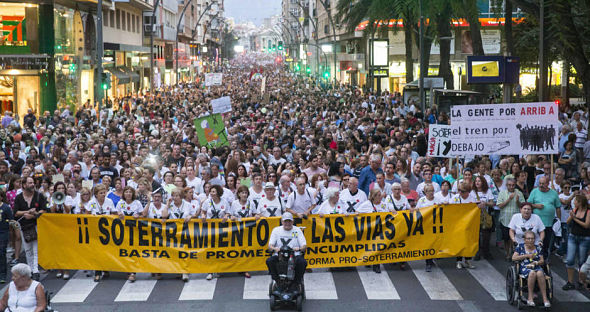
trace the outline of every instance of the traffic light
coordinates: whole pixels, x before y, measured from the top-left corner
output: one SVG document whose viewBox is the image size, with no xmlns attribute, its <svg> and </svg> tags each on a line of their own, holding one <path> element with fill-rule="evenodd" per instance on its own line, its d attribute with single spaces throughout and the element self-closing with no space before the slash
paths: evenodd
<svg viewBox="0 0 590 312">
<path fill-rule="evenodd" d="M 276 45 L 273 44 L 272 49 L 273 53 L 276 49 Z"/>
<path fill-rule="evenodd" d="M 311 72 L 311 70 L 309 66 L 306 66 L 306 73 L 310 74 Z"/>
<path fill-rule="evenodd" d="M 111 85 L 111 75 L 112 74 L 103 72 L 101 78 L 101 86 L 103 90 L 107 90 L 110 89 Z"/>
<path fill-rule="evenodd" d="M 282 41 L 278 41 L 278 50 L 281 51 L 283 50 L 283 43 Z"/>
<path fill-rule="evenodd" d="M 299 64 L 295 64 L 295 68 L 294 66 L 295 71 L 298 71 L 296 72 L 300 71 L 300 65 Z"/>
<path fill-rule="evenodd" d="M 324 78 L 328 79 L 330 76 L 330 72 L 329 71 L 325 71 L 324 74 L 323 73 Z"/>
<path fill-rule="evenodd" d="M 75 63 L 70 63 L 69 67 L 69 71 L 73 73 L 75 73 L 77 67 Z"/>
</svg>

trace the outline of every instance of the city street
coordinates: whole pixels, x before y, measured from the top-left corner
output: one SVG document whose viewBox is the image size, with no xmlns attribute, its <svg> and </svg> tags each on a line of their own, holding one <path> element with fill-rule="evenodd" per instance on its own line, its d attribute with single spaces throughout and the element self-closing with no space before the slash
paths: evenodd
<svg viewBox="0 0 590 312">
<path fill-rule="evenodd" d="M 507 304 L 505 292 L 505 275 L 508 264 L 501 259 L 500 253 L 496 252 L 492 261 L 483 260 L 475 262 L 476 270 L 456 270 L 454 259 L 437 260 L 433 272 L 425 273 L 423 261 L 410 262 L 411 269 L 400 271 L 398 265 L 384 265 L 382 274 L 377 274 L 364 267 L 332 272 L 324 269 L 317 269 L 305 275 L 307 300 L 304 305 L 305 311 L 463 311 L 467 312 L 490 311 L 515 311 L 517 307 Z M 147 274 L 139 274 L 137 282 L 129 284 L 122 273 L 113 274 L 111 278 L 95 283 L 82 272 L 77 272 L 71 280 L 65 281 L 55 278 L 55 273 L 50 273 L 42 283 L 53 293 L 52 306 L 59 311 L 200 311 L 269 311 L 268 296 L 268 284 L 270 277 L 263 272 L 257 272 L 248 280 L 240 274 L 226 274 L 219 278 L 207 281 L 204 274 L 192 275 L 190 281 L 186 284 L 172 275 L 165 275 L 162 280 L 156 281 Z M 565 267 L 560 259 L 553 257 L 557 264 L 553 266 L 555 275 L 553 311 L 585 312 L 590 304 L 588 292 L 562 291 L 565 275 Z"/>
</svg>

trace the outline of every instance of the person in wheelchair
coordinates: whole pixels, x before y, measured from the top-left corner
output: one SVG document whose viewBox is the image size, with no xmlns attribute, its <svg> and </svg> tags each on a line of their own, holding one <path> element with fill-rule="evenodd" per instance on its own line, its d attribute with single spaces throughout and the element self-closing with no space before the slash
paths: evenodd
<svg viewBox="0 0 590 312">
<path fill-rule="evenodd" d="M 4 311 L 41 312 L 46 310 L 47 306 L 47 298 L 42 284 L 32 279 L 32 272 L 30 267 L 26 264 L 20 263 L 11 268 L 12 280 L 2 298 L 0 301 L 0 311 Z"/>
<path fill-rule="evenodd" d="M 266 263 L 273 280 L 279 285 L 279 280 L 278 265 L 279 261 L 278 252 L 284 247 L 290 247 L 294 252 L 295 259 L 294 278 L 293 282 L 288 289 L 278 289 L 279 292 L 285 291 L 289 291 L 293 292 L 299 289 L 299 285 L 303 279 L 307 263 L 303 255 L 304 255 L 306 247 L 306 240 L 301 229 L 293 225 L 293 215 L 288 212 L 282 213 L 282 225 L 274 228 L 271 233 L 269 244 L 269 249 L 273 252 L 272 256 L 268 258 Z"/>
<path fill-rule="evenodd" d="M 535 233 L 531 231 L 526 231 L 524 234 L 524 244 L 518 244 L 512 257 L 513 261 L 518 262 L 519 266 L 518 273 L 521 279 L 526 279 L 527 283 L 528 291 L 527 306 L 535 306 L 533 298 L 534 295 L 535 283 L 537 283 L 542 296 L 545 308 L 549 308 L 551 305 L 547 295 L 547 290 L 544 271 L 542 267 L 544 264 L 544 259 L 542 255 L 540 246 L 535 245 Z"/>
</svg>

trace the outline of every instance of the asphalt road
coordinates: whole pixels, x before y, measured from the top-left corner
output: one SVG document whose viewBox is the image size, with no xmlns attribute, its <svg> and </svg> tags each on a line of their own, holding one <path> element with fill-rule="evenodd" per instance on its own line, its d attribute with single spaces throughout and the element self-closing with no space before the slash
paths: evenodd
<svg viewBox="0 0 590 312">
<path fill-rule="evenodd" d="M 398 265 L 383 265 L 381 275 L 363 267 L 334 271 L 319 269 L 305 275 L 307 300 L 304 304 L 304 310 L 309 311 L 460 311 L 471 312 L 488 311 L 492 312 L 515 311 L 516 307 L 507 304 L 505 290 L 505 274 L 509 264 L 501 259 L 501 249 L 493 248 L 494 260 L 474 262 L 476 270 L 456 269 L 454 259 L 438 259 L 432 273 L 424 272 L 424 261 L 411 262 L 409 270 L 401 271 Z M 156 281 L 147 274 L 138 274 L 138 281 L 132 284 L 126 282 L 124 273 L 115 273 L 108 279 L 96 283 L 82 271 L 78 271 L 70 281 L 55 278 L 55 272 L 48 272 L 42 282 L 53 294 L 53 307 L 59 311 L 234 311 L 269 311 L 268 288 L 269 276 L 264 272 L 254 272 L 249 280 L 239 274 L 225 274 L 211 281 L 207 281 L 204 274 L 193 274 L 189 283 L 184 283 L 174 275 L 164 275 L 163 279 Z M 555 298 L 552 311 L 590 311 L 590 297 L 587 291 L 561 291 L 566 276 L 565 267 L 561 259 L 553 257 L 554 289 Z"/>
</svg>

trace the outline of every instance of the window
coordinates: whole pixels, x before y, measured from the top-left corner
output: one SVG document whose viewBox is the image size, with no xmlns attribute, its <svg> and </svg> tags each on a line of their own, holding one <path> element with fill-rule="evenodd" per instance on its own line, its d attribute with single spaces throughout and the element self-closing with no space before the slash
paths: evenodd
<svg viewBox="0 0 590 312">
<path fill-rule="evenodd" d="M 128 11 L 127 13 L 127 30 L 130 31 L 131 31 L 131 15 Z"/>
<path fill-rule="evenodd" d="M 136 30 L 136 22 L 135 15 L 131 15 L 132 32 L 134 32 L 135 34 Z"/>
<path fill-rule="evenodd" d="M 329 25 L 325 24 L 324 27 L 324 32 L 325 34 L 329 34 L 330 30 L 329 32 Z"/>
<path fill-rule="evenodd" d="M 108 26 L 108 19 L 109 15 L 108 12 L 104 14 L 103 15 L 103 26 Z"/>
<path fill-rule="evenodd" d="M 121 28 L 120 17 L 121 13 L 120 15 L 120 10 L 116 10 L 116 28 L 119 29 Z"/>
<path fill-rule="evenodd" d="M 299 9 L 297 8 L 292 8 L 291 7 L 290 12 L 293 15 L 291 16 L 299 17 Z"/>
<path fill-rule="evenodd" d="M 136 21 L 137 29 L 136 27 L 137 33 L 141 33 L 141 29 L 140 18 L 139 16 L 136 16 Z"/>
<path fill-rule="evenodd" d="M 121 11 L 121 20 L 122 28 L 121 28 L 124 32 L 127 28 L 126 19 L 126 13 L 123 11 Z"/>
<path fill-rule="evenodd" d="M 110 27 L 113 28 L 115 27 L 115 13 L 114 11 L 110 11 L 108 12 L 109 16 Z"/>
</svg>

